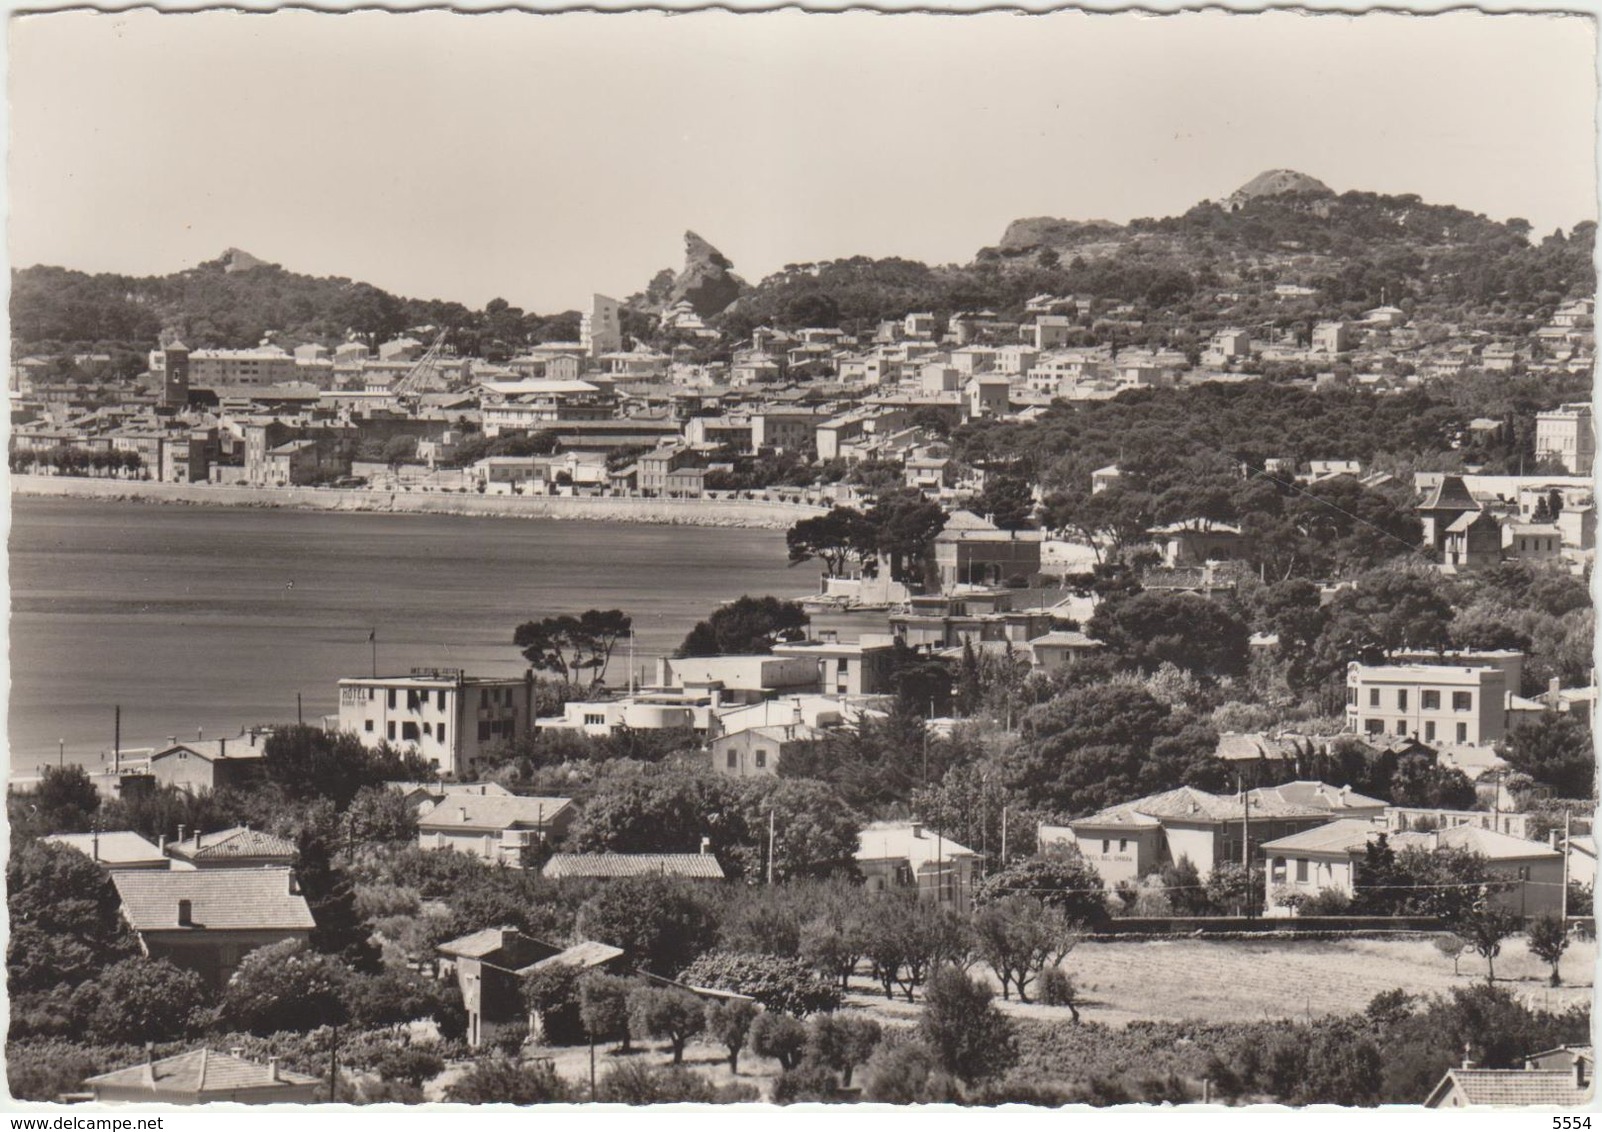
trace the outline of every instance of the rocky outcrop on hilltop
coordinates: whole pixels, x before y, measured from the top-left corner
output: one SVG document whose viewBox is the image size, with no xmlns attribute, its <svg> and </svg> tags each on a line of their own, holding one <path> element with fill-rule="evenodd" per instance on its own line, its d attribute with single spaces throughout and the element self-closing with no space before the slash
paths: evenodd
<svg viewBox="0 0 1602 1132">
<path fill-rule="evenodd" d="M 998 246 L 1003 252 L 1041 247 L 1068 246 L 1095 237 L 1120 231 L 1120 226 L 1105 220 L 1078 221 L 1046 217 L 1015 219 L 1008 226 Z"/>
<path fill-rule="evenodd" d="M 237 248 L 229 248 L 216 260 L 227 274 L 247 271 L 261 267 L 268 266 L 267 262 L 247 252 Z"/>
<path fill-rule="evenodd" d="M 688 301 L 697 314 L 704 318 L 720 313 L 729 307 L 747 287 L 743 280 L 732 273 L 732 262 L 708 242 L 693 231 L 685 233 L 686 258 L 684 267 L 675 276 L 665 305 L 670 306 L 682 301 Z"/>
<path fill-rule="evenodd" d="M 1314 193 L 1332 196 L 1333 190 L 1315 178 L 1293 170 L 1278 169 L 1261 173 L 1236 190 L 1225 202 L 1225 207 L 1234 210 L 1257 198 L 1297 193 Z"/>
</svg>

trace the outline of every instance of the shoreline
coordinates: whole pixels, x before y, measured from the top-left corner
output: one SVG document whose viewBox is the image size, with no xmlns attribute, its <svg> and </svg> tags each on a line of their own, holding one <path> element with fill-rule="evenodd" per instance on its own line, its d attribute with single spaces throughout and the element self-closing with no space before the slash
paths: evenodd
<svg viewBox="0 0 1602 1132">
<path fill-rule="evenodd" d="M 484 495 L 451 492 L 294 487 L 270 488 L 14 474 L 9 477 L 13 497 L 86 499 L 107 502 L 131 501 L 175 505 L 368 513 L 452 515 L 504 518 L 573 520 L 774 530 L 787 530 L 796 520 L 826 513 L 824 507 L 760 500 Z"/>
</svg>

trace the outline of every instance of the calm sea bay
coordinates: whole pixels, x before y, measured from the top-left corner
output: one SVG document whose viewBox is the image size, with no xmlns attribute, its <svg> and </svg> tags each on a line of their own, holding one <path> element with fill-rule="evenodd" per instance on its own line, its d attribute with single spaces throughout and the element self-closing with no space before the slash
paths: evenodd
<svg viewBox="0 0 1602 1132">
<path fill-rule="evenodd" d="M 674 648 L 693 624 L 722 602 L 747 594 L 802 595 L 816 587 L 811 568 L 787 570 L 783 534 L 775 531 L 550 520 L 235 509 L 14 497 L 9 552 L 11 603 L 8 737 L 12 769 L 20 775 L 56 758 L 63 738 L 67 760 L 93 764 L 113 742 L 113 706 L 121 704 L 124 747 L 148 747 L 175 735 L 233 735 L 244 725 L 294 720 L 299 692 L 308 722 L 336 711 L 336 679 L 371 672 L 369 631 L 376 628 L 380 673 L 402 673 L 414 666 L 460 667 L 475 675 L 517 675 L 525 666 L 510 636 L 523 619 L 617 607 L 634 616 L 639 669 Z M 627 682 L 627 647 L 620 647 L 608 677 L 613 686 Z"/>
</svg>

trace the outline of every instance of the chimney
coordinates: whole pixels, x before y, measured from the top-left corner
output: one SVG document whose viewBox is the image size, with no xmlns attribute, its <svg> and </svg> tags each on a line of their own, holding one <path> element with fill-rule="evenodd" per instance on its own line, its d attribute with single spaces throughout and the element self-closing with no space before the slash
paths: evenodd
<svg viewBox="0 0 1602 1132">
<path fill-rule="evenodd" d="M 1467 1070 L 1478 1068 L 1477 1063 L 1471 1058 L 1471 1048 L 1469 1044 L 1465 1042 L 1464 1049 L 1464 1055 L 1461 1068 Z"/>
<path fill-rule="evenodd" d="M 459 809 L 459 821 L 465 824 L 469 819 L 467 810 L 464 807 Z"/>
<path fill-rule="evenodd" d="M 1549 832 L 1550 847 L 1554 850 L 1561 850 L 1561 831 L 1555 828 Z"/>
<path fill-rule="evenodd" d="M 1587 1067 L 1586 1060 L 1583 1055 L 1576 1053 L 1574 1059 L 1574 1076 L 1576 1088 L 1583 1089 L 1587 1086 Z"/>
<path fill-rule="evenodd" d="M 923 835 L 923 826 L 921 822 L 915 821 L 911 823 L 911 837 L 921 839 Z"/>
<path fill-rule="evenodd" d="M 188 927 L 193 926 L 192 907 L 192 901 L 185 899 L 179 899 L 177 910 L 177 921 L 179 926 Z"/>
<path fill-rule="evenodd" d="M 1437 851 L 1441 848 L 1440 839 L 1440 831 L 1438 827 L 1430 831 L 1430 839 L 1432 851 Z"/>
<path fill-rule="evenodd" d="M 146 1040 L 145 1047 L 146 1058 L 144 1066 L 144 1083 L 153 1087 L 156 1082 L 154 1050 L 154 1042 Z"/>
<path fill-rule="evenodd" d="M 219 758 L 226 758 L 226 748 L 227 738 L 223 737 L 219 739 Z"/>
<path fill-rule="evenodd" d="M 169 746 L 176 746 L 178 742 L 178 739 L 176 735 L 168 736 Z"/>
<path fill-rule="evenodd" d="M 270 1082 L 279 1082 L 281 1079 L 279 1073 L 279 1060 L 278 1056 L 270 1056 L 268 1059 L 268 1078 Z"/>
<path fill-rule="evenodd" d="M 704 836 L 700 840 L 700 854 L 705 855 L 710 852 L 710 837 Z"/>
<path fill-rule="evenodd" d="M 167 835 L 163 833 L 164 834 L 159 835 L 158 847 L 164 856 L 166 854 L 167 840 Z"/>
<path fill-rule="evenodd" d="M 244 1048 L 240 1046 L 229 1047 L 229 1054 L 237 1058 L 242 1058 L 244 1054 Z"/>
<path fill-rule="evenodd" d="M 197 829 L 194 840 L 194 847 L 197 852 L 201 848 L 203 833 Z"/>
<path fill-rule="evenodd" d="M 203 728 L 198 726 L 197 727 L 197 741 L 203 740 Z"/>
<path fill-rule="evenodd" d="M 1549 680 L 1548 693 L 1548 706 L 1555 708 L 1559 701 L 1559 695 L 1561 688 L 1561 680 L 1557 677 L 1553 677 Z"/>
<path fill-rule="evenodd" d="M 99 831 L 97 827 L 92 831 L 91 850 L 91 858 L 95 861 L 99 862 Z"/>
<path fill-rule="evenodd" d="M 180 823 L 177 828 L 177 835 L 176 840 L 181 843 L 185 840 L 186 826 Z"/>
</svg>

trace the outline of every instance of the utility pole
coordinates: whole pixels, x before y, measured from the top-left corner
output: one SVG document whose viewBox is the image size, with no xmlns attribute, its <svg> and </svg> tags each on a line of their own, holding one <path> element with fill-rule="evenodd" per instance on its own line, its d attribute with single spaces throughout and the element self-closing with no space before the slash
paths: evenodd
<svg viewBox="0 0 1602 1132">
<path fill-rule="evenodd" d="M 770 887 L 774 882 L 774 857 L 775 835 L 775 811 L 770 809 L 769 820 L 767 858 L 767 883 Z"/>
<path fill-rule="evenodd" d="M 297 724 L 303 724 L 302 692 L 297 691 Z"/>
<path fill-rule="evenodd" d="M 1001 866 L 1003 870 L 1007 867 L 1008 845 L 1008 808 L 1004 805 L 1002 811 L 1001 836 Z"/>
<path fill-rule="evenodd" d="M 114 773 L 120 773 L 120 705 L 115 705 L 114 710 Z"/>
<path fill-rule="evenodd" d="M 64 767 L 64 737 L 58 740 L 58 769 Z"/>
<path fill-rule="evenodd" d="M 1251 869 L 1250 836 L 1250 813 L 1249 792 L 1245 789 L 1243 779 L 1240 780 L 1243 803 L 1243 835 L 1242 860 L 1244 877 L 1245 895 L 1242 911 L 1247 919 L 1252 918 L 1252 903 L 1253 899 Z"/>
<path fill-rule="evenodd" d="M 1570 835 L 1570 811 L 1566 809 L 1565 814 L 1564 833 L 1562 847 L 1563 854 L 1562 871 L 1562 885 L 1560 897 L 1560 916 L 1566 924 L 1567 916 L 1567 896 L 1569 880 Z"/>
</svg>

